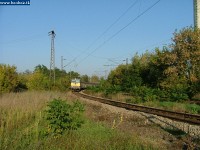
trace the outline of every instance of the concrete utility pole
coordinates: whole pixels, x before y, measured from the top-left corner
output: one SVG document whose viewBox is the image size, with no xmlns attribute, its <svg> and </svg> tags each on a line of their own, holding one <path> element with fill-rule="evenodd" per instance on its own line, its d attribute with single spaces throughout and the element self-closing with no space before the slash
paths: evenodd
<svg viewBox="0 0 200 150">
<path fill-rule="evenodd" d="M 54 43 L 54 39 L 56 35 L 54 31 L 54 30 L 50 31 L 48 34 L 50 37 L 51 35 L 51 51 L 50 66 L 50 81 L 52 84 L 52 80 L 55 86 L 55 52 Z"/>
<path fill-rule="evenodd" d="M 193 0 L 193 3 L 194 7 L 193 5 L 194 9 L 194 26 L 195 28 L 199 28 L 200 30 L 200 0 Z"/>
</svg>

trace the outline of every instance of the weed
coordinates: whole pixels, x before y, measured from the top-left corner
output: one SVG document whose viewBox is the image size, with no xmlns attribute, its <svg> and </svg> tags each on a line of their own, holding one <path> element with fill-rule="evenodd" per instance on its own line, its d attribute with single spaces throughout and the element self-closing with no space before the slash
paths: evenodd
<svg viewBox="0 0 200 150">
<path fill-rule="evenodd" d="M 66 93 L 44 92 L 25 92 L 23 93 L 16 93 L 4 94 L 0 99 L 0 149 L 39 149 L 72 149 L 76 150 L 83 149 L 97 149 L 101 150 L 108 149 L 153 149 L 153 147 L 145 142 L 141 139 L 135 135 L 128 134 L 123 133 L 114 129 L 109 128 L 97 122 L 92 122 L 85 118 L 81 128 L 78 128 L 72 132 L 65 132 L 60 136 L 56 138 L 53 136 L 47 136 L 46 131 L 48 124 L 44 110 L 46 107 L 47 103 L 50 104 L 49 100 L 55 99 L 59 100 L 59 103 L 65 103 L 59 99 L 66 98 Z M 70 113 L 67 109 L 68 114 L 70 114 L 71 118 L 76 118 L 77 115 L 83 107 L 78 103 L 70 104 Z M 122 121 L 122 115 L 120 119 L 119 117 L 119 122 Z M 68 107 L 69 104 L 63 108 Z M 75 120 L 76 123 L 79 120 Z M 77 125 L 75 123 L 75 128 Z M 115 124 L 115 126 L 119 124 Z M 74 124 L 72 127 L 74 128 Z"/>
<path fill-rule="evenodd" d="M 52 132 L 55 136 L 63 134 L 65 130 L 75 130 L 79 128 L 80 128 L 83 123 L 83 121 L 80 116 L 81 116 L 81 114 L 84 110 L 84 109 L 83 105 L 79 102 L 77 101 L 72 105 L 65 103 L 67 102 L 60 99 L 54 99 L 48 103 L 48 108 L 46 111 L 46 118 L 48 122 L 49 132 Z"/>
<path fill-rule="evenodd" d="M 195 114 L 200 114 L 200 106 L 195 104 L 186 104 L 185 107 L 187 111 L 192 113 Z"/>
</svg>

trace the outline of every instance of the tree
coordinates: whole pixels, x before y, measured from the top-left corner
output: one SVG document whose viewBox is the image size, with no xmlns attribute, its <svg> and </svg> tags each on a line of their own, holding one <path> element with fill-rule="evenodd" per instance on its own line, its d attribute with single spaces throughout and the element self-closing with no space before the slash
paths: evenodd
<svg viewBox="0 0 200 150">
<path fill-rule="evenodd" d="M 49 88 L 49 78 L 44 74 L 39 71 L 38 71 L 36 72 L 35 72 L 29 75 L 28 76 L 27 86 L 29 90 L 48 90 Z"/>
<path fill-rule="evenodd" d="M 179 32 L 175 32 L 174 35 L 174 39 L 173 37 L 174 44 L 172 44 L 173 49 L 172 53 L 176 55 L 176 59 L 177 65 L 176 65 L 180 75 L 184 76 L 187 78 L 189 71 L 191 76 L 190 80 L 193 81 L 198 80 L 198 76 L 200 71 L 200 37 L 199 39 L 200 34 L 200 30 L 198 29 L 194 30 L 191 26 L 190 28 L 185 28 L 183 29 Z"/>
<path fill-rule="evenodd" d="M 151 79 L 150 74 L 151 76 L 150 71 L 151 71 L 149 67 L 150 67 L 149 65 L 150 59 L 152 54 L 147 51 L 145 53 L 140 56 L 138 54 L 134 54 L 136 55 L 132 58 L 132 64 L 130 70 L 130 75 L 129 75 L 131 79 L 132 85 L 131 84 L 132 88 L 134 86 L 138 87 L 142 85 L 142 84 L 149 85 L 150 81 L 151 83 L 150 77 Z"/>
<path fill-rule="evenodd" d="M 72 71 L 68 72 L 67 75 L 71 78 L 69 79 L 78 78 L 80 77 L 79 73 Z"/>
<path fill-rule="evenodd" d="M 37 65 L 34 70 L 34 72 L 39 72 L 47 76 L 49 76 L 50 72 L 48 68 L 46 66 L 42 65 Z"/>
<path fill-rule="evenodd" d="M 65 76 L 57 78 L 56 83 L 54 88 L 56 89 L 54 90 L 65 91 L 70 87 L 71 80 L 70 82 L 70 77 L 68 76 Z"/>
<path fill-rule="evenodd" d="M 59 78 L 63 78 L 63 77 L 67 76 L 67 74 L 65 70 L 60 70 L 60 69 L 56 67 L 55 69 L 55 73 L 56 79 L 60 80 L 59 79 Z"/>
<path fill-rule="evenodd" d="M 161 49 L 157 48 L 156 47 L 155 52 L 150 53 L 147 51 L 141 55 L 135 54 L 132 59 L 132 63 L 127 66 L 123 65 L 120 65 L 110 72 L 107 82 L 113 87 L 118 87 L 111 90 L 122 90 L 126 92 L 133 92 L 142 91 L 144 97 L 146 97 L 145 93 L 147 93 L 147 98 L 149 93 L 153 95 L 158 95 L 164 100 L 169 100 L 176 101 L 185 100 L 192 97 L 200 91 L 200 30 L 196 28 L 196 30 L 190 27 L 174 32 L 173 43 L 170 45 Z"/>
<path fill-rule="evenodd" d="M 17 71 L 16 73 L 16 68 L 17 67 L 3 64 L 0 64 L 0 93 L 11 92 L 15 91 L 19 83 L 18 76 Z"/>
<path fill-rule="evenodd" d="M 23 73 L 18 73 L 18 80 L 19 82 L 16 88 L 17 93 L 18 92 L 20 92 L 24 91 L 28 89 L 27 86 L 27 76 L 31 75 L 30 74 L 30 71 L 29 73 L 27 72 Z"/>
<path fill-rule="evenodd" d="M 185 28 L 181 30 L 174 33 L 174 37 L 171 39 L 175 42 L 168 47 L 163 47 L 163 50 L 161 51 L 157 49 L 155 54 L 152 58 L 150 62 L 150 68 L 154 70 L 154 76 L 156 80 L 158 87 L 168 92 L 170 96 L 170 99 L 175 100 L 181 100 L 185 99 L 192 98 L 195 94 L 199 92 L 200 88 L 199 87 L 200 80 L 199 76 L 200 72 L 200 38 L 199 40 L 200 33 L 199 29 L 195 30 L 190 27 L 189 28 Z"/>
<path fill-rule="evenodd" d="M 99 82 L 99 77 L 96 75 L 92 75 L 90 79 L 90 82 L 95 83 Z"/>
<path fill-rule="evenodd" d="M 191 27 L 190 27 L 182 29 L 178 33 L 177 30 L 174 34 L 173 42 L 175 42 L 171 45 L 172 47 L 172 54 L 176 56 L 175 57 L 174 70 L 176 70 L 178 77 L 185 82 L 187 82 L 183 84 L 187 84 L 187 91 L 190 98 L 200 91 L 199 85 L 200 81 L 200 35 L 200 31 L 199 29 L 195 29 Z"/>
<path fill-rule="evenodd" d="M 82 75 L 81 78 L 81 82 L 89 82 L 89 76 L 87 75 Z"/>
<path fill-rule="evenodd" d="M 142 74 L 142 69 L 144 70 L 146 63 L 144 63 L 144 59 L 145 60 L 143 56 L 140 56 L 136 54 L 135 55 L 132 60 L 132 64 L 128 65 L 120 65 L 113 70 L 112 70 L 108 76 L 108 82 L 113 86 L 117 86 L 122 90 L 126 92 L 130 92 L 132 87 L 137 87 L 141 86 L 143 82 L 142 79 L 141 72 Z"/>
<path fill-rule="evenodd" d="M 126 66 L 124 65 L 120 65 L 117 67 L 113 70 L 112 70 L 108 76 L 108 82 L 112 84 L 110 85 L 117 86 L 121 86 L 123 83 L 124 78 L 126 69 Z"/>
</svg>

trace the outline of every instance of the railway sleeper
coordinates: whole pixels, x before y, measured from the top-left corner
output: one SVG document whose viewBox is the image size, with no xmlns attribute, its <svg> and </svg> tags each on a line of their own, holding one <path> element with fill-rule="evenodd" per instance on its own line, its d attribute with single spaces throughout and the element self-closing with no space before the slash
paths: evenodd
<svg viewBox="0 0 200 150">
<path fill-rule="evenodd" d="M 143 106 L 132 104 L 125 103 L 108 99 L 106 99 L 98 97 L 91 96 L 83 93 L 76 93 L 76 95 L 89 99 L 101 102 L 102 103 L 103 103 L 119 107 L 131 110 L 137 111 L 141 111 L 143 112 L 152 114 L 160 116 L 169 118 L 175 120 L 177 120 L 194 124 L 200 124 L 200 115 L 187 114 L 185 113 L 176 112 L 165 110 L 149 107 Z"/>
</svg>

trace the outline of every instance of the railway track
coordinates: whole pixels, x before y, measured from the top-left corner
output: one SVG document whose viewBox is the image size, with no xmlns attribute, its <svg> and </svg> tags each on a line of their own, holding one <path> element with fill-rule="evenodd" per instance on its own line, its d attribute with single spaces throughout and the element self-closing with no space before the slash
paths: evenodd
<svg viewBox="0 0 200 150">
<path fill-rule="evenodd" d="M 185 113 L 171 111 L 159 109 L 157 108 L 148 107 L 139 105 L 132 104 L 116 101 L 110 99 L 100 98 L 102 97 L 97 97 L 85 94 L 86 93 L 80 92 L 74 92 L 75 95 L 81 97 L 92 100 L 107 104 L 123 108 L 136 111 L 139 111 L 156 115 L 168 118 L 175 120 L 176 120 L 189 123 L 194 124 L 200 125 L 200 115 L 197 115 Z"/>
</svg>

